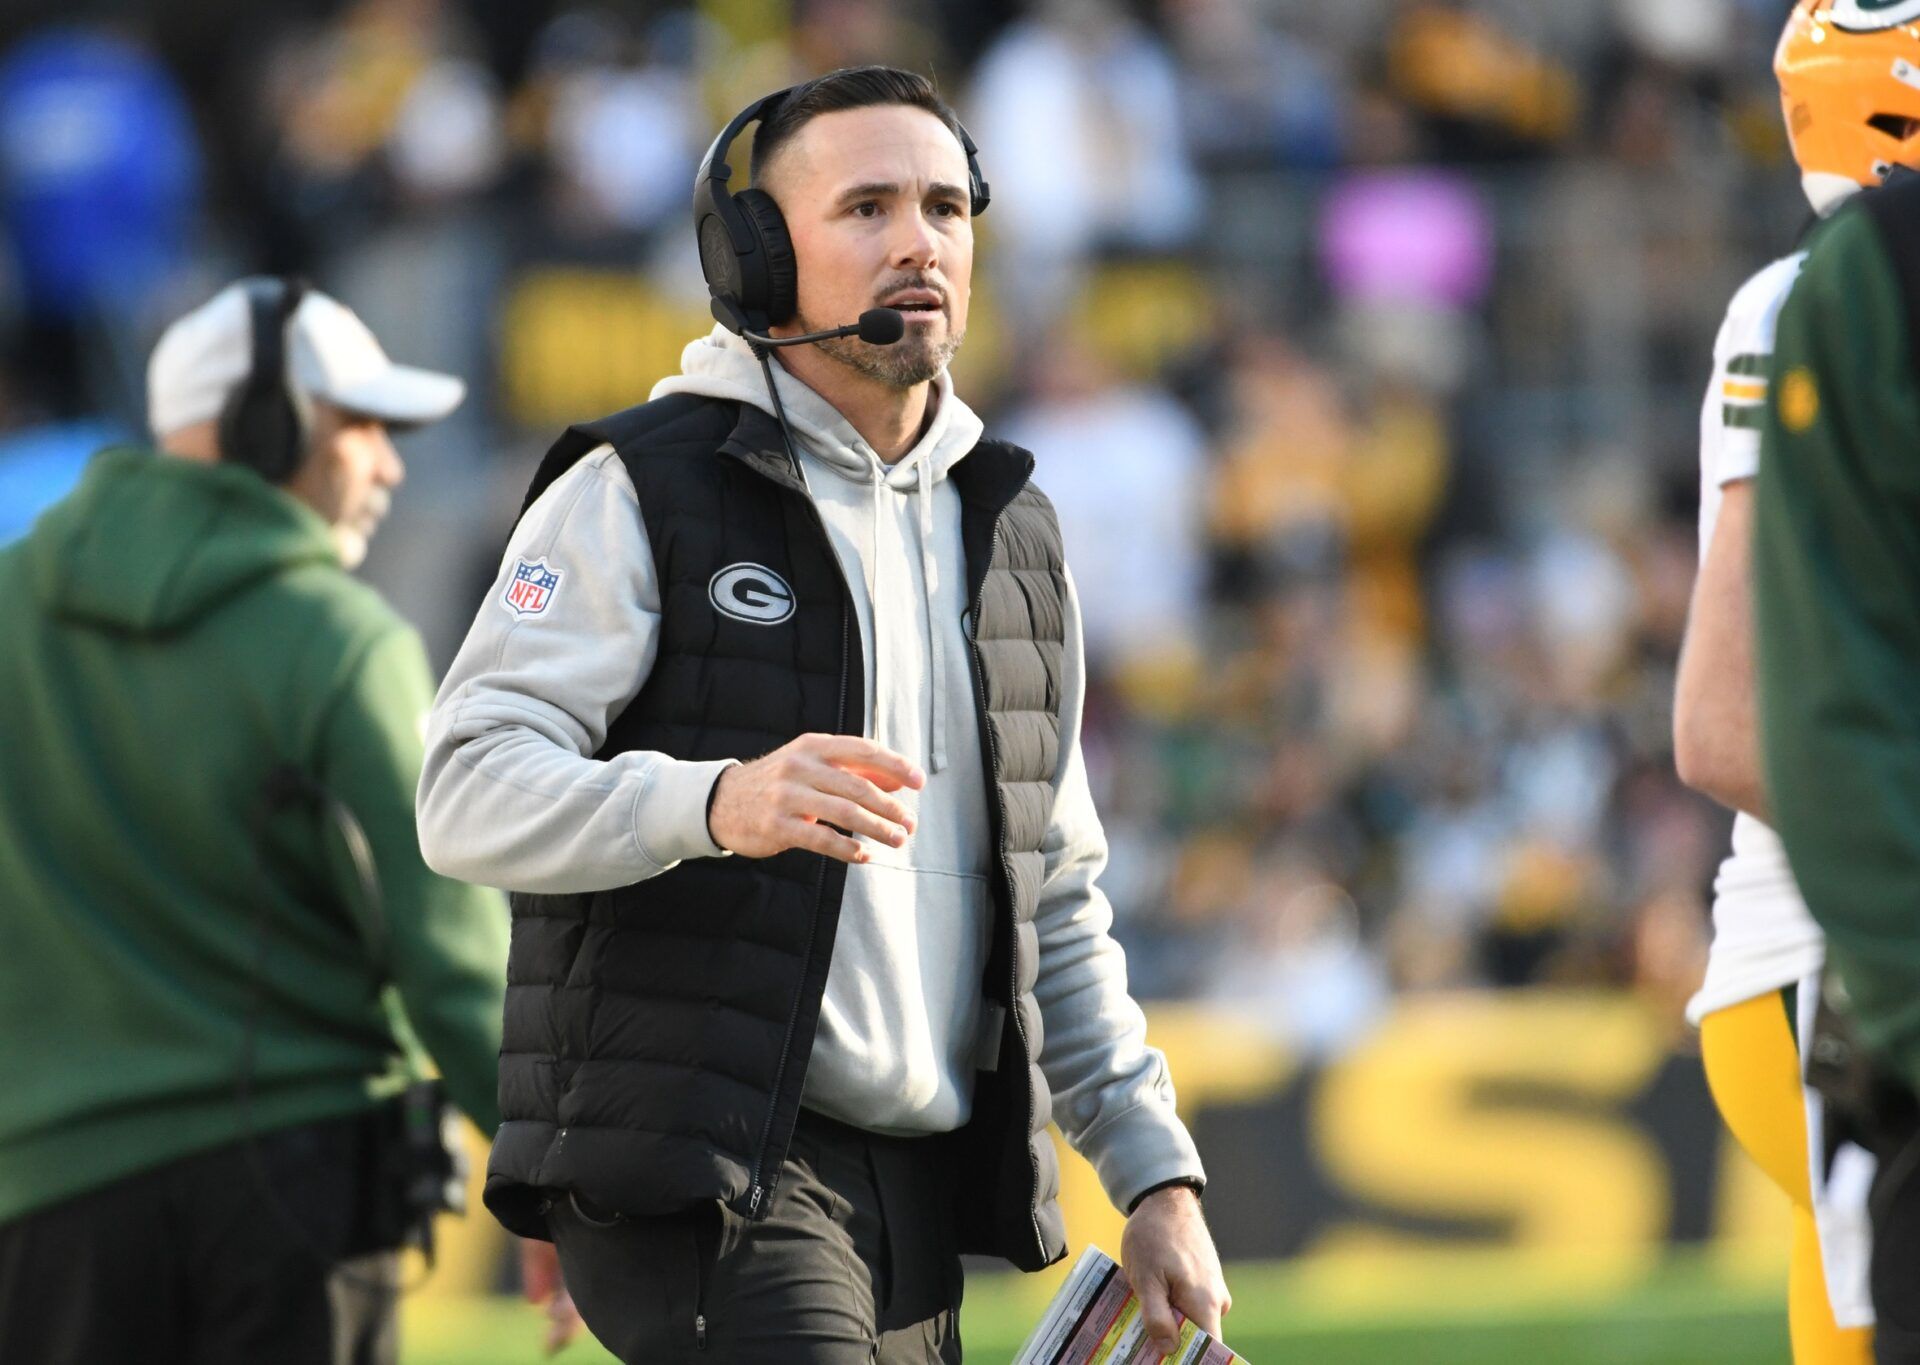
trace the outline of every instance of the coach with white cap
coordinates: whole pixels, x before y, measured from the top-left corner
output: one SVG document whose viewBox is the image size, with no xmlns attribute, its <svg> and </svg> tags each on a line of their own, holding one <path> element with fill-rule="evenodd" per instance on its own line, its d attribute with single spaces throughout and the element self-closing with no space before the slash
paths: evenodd
<svg viewBox="0 0 1920 1365">
<path fill-rule="evenodd" d="M 168 329 L 152 354 L 148 378 L 150 424 L 164 450 L 202 460 L 221 459 L 253 468 L 303 502 L 330 524 L 345 568 L 357 567 L 404 471 L 386 432 L 438 421 L 453 411 L 464 397 L 464 383 L 455 377 L 391 362 L 367 326 L 341 303 L 292 281 L 253 279 L 230 286 Z M 223 432 L 220 419 L 236 396 L 255 403 Z M 260 358 L 261 343 L 284 354 Z"/>
<path fill-rule="evenodd" d="M 374 1363 L 395 1360 L 396 1248 L 431 1218 L 433 1098 L 416 1084 L 430 1055 L 455 1106 L 492 1134 L 507 936 L 506 909 L 494 894 L 432 874 L 419 855 L 412 806 L 432 682 L 419 638 L 372 589 L 350 578 L 404 473 L 388 432 L 444 418 L 465 393 L 459 379 L 391 363 L 368 328 L 340 303 L 289 280 L 255 278 L 232 285 L 165 331 L 150 360 L 147 398 L 156 447 L 113 447 L 95 456 L 78 487 L 0 554 L 0 595 L 9 617 L 0 671 L 0 1077 L 0 1361 Z"/>
</svg>

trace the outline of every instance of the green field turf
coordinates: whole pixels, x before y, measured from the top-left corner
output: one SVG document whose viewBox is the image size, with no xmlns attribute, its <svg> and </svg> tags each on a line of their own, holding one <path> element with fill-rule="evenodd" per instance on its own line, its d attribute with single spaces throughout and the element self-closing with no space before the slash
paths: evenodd
<svg viewBox="0 0 1920 1365">
<path fill-rule="evenodd" d="M 1467 1279 L 1441 1276 L 1419 1303 L 1387 1300 L 1329 1306 L 1323 1293 L 1287 1267 L 1236 1266 L 1228 1272 L 1236 1296 L 1227 1339 L 1254 1365 L 1486 1365 L 1490 1362 L 1549 1362 L 1566 1365 L 1789 1365 L 1782 1298 L 1776 1286 L 1725 1280 L 1698 1263 L 1675 1259 L 1619 1292 L 1552 1296 L 1489 1281 L 1476 1293 Z M 538 1361 L 542 1321 L 534 1309 L 508 1299 L 410 1304 L 406 1324 L 404 1365 L 515 1365 Z M 969 1363 L 1005 1365 L 1035 1317 L 1030 1286 L 1011 1276 L 989 1276 L 970 1280 L 962 1327 Z M 588 1342 L 574 1345 L 558 1358 L 567 1365 L 604 1365 L 613 1358 Z"/>
</svg>

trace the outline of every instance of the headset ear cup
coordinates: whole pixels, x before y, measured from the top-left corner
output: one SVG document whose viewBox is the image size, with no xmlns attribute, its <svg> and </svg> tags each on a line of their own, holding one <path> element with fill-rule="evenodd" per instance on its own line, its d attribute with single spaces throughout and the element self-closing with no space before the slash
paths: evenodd
<svg viewBox="0 0 1920 1365">
<path fill-rule="evenodd" d="M 726 225 L 717 211 L 710 211 L 699 219 L 697 232 L 699 252 L 703 274 L 714 295 L 740 300 L 744 290 L 741 263 L 734 249 Z"/>
<path fill-rule="evenodd" d="M 290 383 L 275 394 L 275 402 L 285 433 L 282 444 L 275 448 L 282 458 L 278 472 L 272 476 L 274 482 L 283 484 L 292 478 L 306 459 L 313 431 L 313 415 L 311 403 L 303 392 Z"/>
<path fill-rule="evenodd" d="M 764 312 L 770 325 L 779 325 L 792 319 L 797 308 L 797 265 L 789 232 L 777 203 L 763 190 L 749 187 L 732 196 L 751 226 L 762 252 L 766 287 L 764 300 L 743 300 L 749 309 Z"/>
<path fill-rule="evenodd" d="M 237 388 L 220 418 L 219 437 L 223 454 L 253 467 L 258 474 L 271 483 L 283 484 L 296 472 L 304 456 L 309 426 L 294 395 L 274 385 L 247 384 Z"/>
<path fill-rule="evenodd" d="M 220 413 L 217 428 L 222 459 L 249 467 L 275 485 L 285 483 L 295 474 L 306 455 L 313 427 L 311 401 L 290 381 L 288 353 L 290 322 L 308 288 L 302 280 L 255 276 L 242 282 L 248 307 L 251 360 L 248 374 L 231 392 Z"/>
<path fill-rule="evenodd" d="M 222 408 L 218 421 L 217 430 L 220 458 L 224 461 L 240 464 L 252 464 L 242 453 L 250 449 L 245 440 L 247 386 L 243 384 L 230 392 Z"/>
</svg>

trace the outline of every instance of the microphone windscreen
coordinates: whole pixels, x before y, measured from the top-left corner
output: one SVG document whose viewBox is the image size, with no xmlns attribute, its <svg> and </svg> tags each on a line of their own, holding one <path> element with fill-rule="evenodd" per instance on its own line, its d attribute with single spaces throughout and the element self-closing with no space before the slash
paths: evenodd
<svg viewBox="0 0 1920 1365">
<path fill-rule="evenodd" d="M 870 344 L 887 345 L 895 343 L 903 337 L 905 328 L 904 317 L 899 310 L 888 308 L 875 308 L 862 313 L 858 320 L 858 338 Z"/>
</svg>

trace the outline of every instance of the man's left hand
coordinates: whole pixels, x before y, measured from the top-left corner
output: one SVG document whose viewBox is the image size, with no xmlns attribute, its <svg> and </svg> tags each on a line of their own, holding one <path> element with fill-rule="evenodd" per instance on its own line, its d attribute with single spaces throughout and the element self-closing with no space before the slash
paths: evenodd
<svg viewBox="0 0 1920 1365">
<path fill-rule="evenodd" d="M 1198 1196 L 1189 1187 L 1173 1186 L 1150 1193 L 1128 1218 L 1121 1244 L 1122 1266 L 1141 1305 L 1154 1348 L 1164 1357 L 1177 1348 L 1182 1315 L 1218 1339 L 1223 1317 L 1231 1307 L 1218 1256 L 1201 1212 Z"/>
<path fill-rule="evenodd" d="M 556 1247 L 551 1242 L 525 1238 L 520 1244 L 523 1292 L 527 1300 L 545 1309 L 548 1325 L 544 1346 L 547 1355 L 553 1355 L 571 1342 L 585 1325 L 564 1284 Z"/>
</svg>

